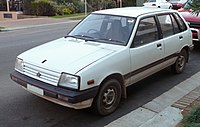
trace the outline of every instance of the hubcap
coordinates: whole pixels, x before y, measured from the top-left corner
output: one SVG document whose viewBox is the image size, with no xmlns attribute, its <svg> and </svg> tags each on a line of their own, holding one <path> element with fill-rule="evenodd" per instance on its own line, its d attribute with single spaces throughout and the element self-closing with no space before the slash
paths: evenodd
<svg viewBox="0 0 200 127">
<path fill-rule="evenodd" d="M 178 59 L 178 67 L 181 71 L 184 67 L 185 61 L 185 57 L 184 56 L 180 56 Z"/>
<path fill-rule="evenodd" d="M 107 89 L 104 94 L 103 97 L 103 103 L 105 107 L 106 108 L 110 108 L 110 107 L 113 103 L 115 101 L 116 95 L 115 90 L 110 88 L 111 89 Z"/>
</svg>

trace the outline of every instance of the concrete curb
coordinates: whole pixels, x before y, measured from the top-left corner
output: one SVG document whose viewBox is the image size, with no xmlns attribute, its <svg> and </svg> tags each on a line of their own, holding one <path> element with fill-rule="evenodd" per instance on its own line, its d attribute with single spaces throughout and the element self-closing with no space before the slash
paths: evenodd
<svg viewBox="0 0 200 127">
<path fill-rule="evenodd" d="M 182 113 L 181 115 L 181 111 L 180 109 L 169 106 L 170 107 L 165 108 L 164 110 L 160 112 L 151 119 L 146 122 L 140 126 L 138 127 L 175 127 L 183 118 Z"/>
<path fill-rule="evenodd" d="M 105 126 L 106 127 L 119 127 L 123 126 L 124 127 L 174 127 L 181 121 L 183 117 L 181 113 L 182 109 L 173 105 L 177 103 L 178 102 L 183 98 L 188 95 L 193 96 L 190 94 L 200 91 L 200 71 L 192 76 L 161 95 L 146 104 L 131 112 L 121 117 Z M 194 100 L 200 97 L 200 94 L 197 94 L 193 100 L 189 102 L 187 102 L 191 104 Z"/>
<path fill-rule="evenodd" d="M 58 25 L 72 23 L 77 23 L 81 21 L 79 20 L 75 20 L 71 21 L 63 22 L 53 23 L 47 24 L 33 25 L 19 27 L 5 28 L 0 30 L 0 32 L 3 32 L 16 30 L 25 29 L 32 28 L 41 27 L 54 25 Z"/>
</svg>

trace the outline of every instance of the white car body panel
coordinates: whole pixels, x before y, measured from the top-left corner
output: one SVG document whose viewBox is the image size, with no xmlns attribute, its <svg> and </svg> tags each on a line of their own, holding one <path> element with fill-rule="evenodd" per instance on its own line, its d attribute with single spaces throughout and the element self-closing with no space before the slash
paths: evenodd
<svg viewBox="0 0 200 127">
<path fill-rule="evenodd" d="M 104 79 L 110 75 L 115 74 L 125 75 L 126 73 L 130 71 L 130 63 L 131 65 L 130 59 L 129 48 L 125 47 L 121 47 L 121 50 L 118 51 L 114 53 L 109 56 L 102 59 L 85 68 L 77 74 L 82 76 L 81 81 L 83 84 L 81 87 L 82 90 L 96 86 L 99 86 Z M 88 80 L 92 80 L 90 79 L 95 79 L 95 82 L 94 86 L 88 86 L 87 83 Z"/>
<path fill-rule="evenodd" d="M 28 63 L 46 68 L 48 68 L 57 72 L 63 72 L 63 70 L 65 70 L 64 72 L 69 72 L 67 73 L 75 74 L 80 70 L 89 64 L 100 59 L 105 56 L 110 54 L 115 51 L 110 49 L 94 45 L 90 45 L 86 43 L 82 40 L 75 40 L 72 38 L 62 38 L 32 49 L 27 52 L 24 53 L 19 56 L 21 58 Z M 46 61 L 47 62 L 43 63 L 42 63 L 45 59 Z M 45 50 L 48 49 L 50 50 Z"/>
</svg>

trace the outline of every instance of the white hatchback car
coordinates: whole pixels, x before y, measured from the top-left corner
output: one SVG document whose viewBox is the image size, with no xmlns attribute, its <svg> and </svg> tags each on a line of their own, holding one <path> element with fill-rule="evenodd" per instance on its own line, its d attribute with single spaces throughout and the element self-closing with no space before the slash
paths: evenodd
<svg viewBox="0 0 200 127">
<path fill-rule="evenodd" d="M 172 8 L 172 4 L 166 0 L 148 0 L 144 3 L 142 4 L 146 7 L 153 7 L 167 9 L 171 9 Z"/>
<path fill-rule="evenodd" d="M 190 29 L 178 12 L 174 10 L 153 8 L 135 7 L 131 7 L 129 8 L 123 8 L 104 10 L 94 12 L 89 15 L 76 26 L 67 36 L 31 49 L 19 55 L 16 60 L 15 69 L 11 74 L 11 79 L 18 83 L 24 88 L 32 93 L 37 95 L 43 98 L 58 104 L 76 109 L 86 108 L 92 106 L 94 110 L 101 115 L 107 115 L 115 111 L 119 104 L 122 97 L 126 99 L 126 90 L 127 86 L 131 85 L 165 68 L 171 66 L 174 73 L 182 73 L 189 58 L 189 50 L 193 47 L 192 40 L 192 34 Z"/>
</svg>

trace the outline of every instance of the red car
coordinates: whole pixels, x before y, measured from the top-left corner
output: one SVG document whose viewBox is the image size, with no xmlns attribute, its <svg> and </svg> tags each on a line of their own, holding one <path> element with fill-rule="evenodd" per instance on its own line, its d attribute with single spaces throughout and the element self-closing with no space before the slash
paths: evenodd
<svg viewBox="0 0 200 127">
<path fill-rule="evenodd" d="M 169 0 L 169 1 L 172 5 L 172 9 L 176 9 L 177 10 L 183 7 L 184 5 L 187 1 L 188 0 Z"/>
<path fill-rule="evenodd" d="M 192 0 L 188 0 L 186 4 L 185 4 L 183 8 L 179 9 L 179 11 L 184 18 L 188 23 L 192 31 L 193 35 L 193 41 L 198 43 L 200 46 L 200 14 L 198 15 L 192 13 L 192 10 L 188 9 L 183 9 L 186 8 L 190 5 L 187 4 L 192 2 Z"/>
</svg>

